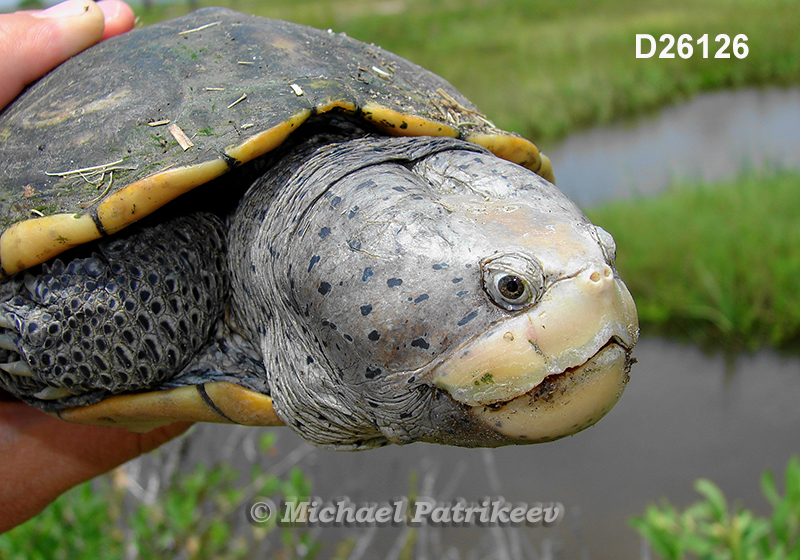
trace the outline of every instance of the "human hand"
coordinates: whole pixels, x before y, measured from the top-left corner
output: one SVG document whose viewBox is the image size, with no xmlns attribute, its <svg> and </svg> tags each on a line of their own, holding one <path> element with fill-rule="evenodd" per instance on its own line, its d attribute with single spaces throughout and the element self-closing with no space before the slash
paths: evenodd
<svg viewBox="0 0 800 560">
<path fill-rule="evenodd" d="M 144 453 L 149 452 L 188 429 L 192 424 L 185 422 L 176 423 L 141 434 L 129 432 L 125 429 L 71 424 L 18 401 L 0 400 L 0 533 L 10 529 L 34 516 L 69 488 L 102 474 Z"/>
<path fill-rule="evenodd" d="M 75 425 L 57 419 L 18 401 L 4 400 L 0 391 L 0 534 L 32 517 L 69 488 L 103 473 L 127 461 L 152 450 L 188 429 L 190 423 L 177 423 L 142 434 L 129 433 L 126 429 Z M 125 32 L 133 27 L 134 15 L 130 8 L 120 0 L 104 0 L 95 4 L 90 0 L 70 0 L 43 11 L 0 14 L 0 108 L 4 107 L 29 84 L 68 58 L 102 39 Z"/>
<path fill-rule="evenodd" d="M 101 40 L 127 31 L 133 27 L 134 15 L 129 6 L 120 0 L 105 0 L 95 3 L 90 0 L 69 0 L 42 11 L 23 11 L 0 15 L 0 76 L 4 77 L 0 84 L 0 108 L 4 107 L 28 85 L 65 60 Z"/>
</svg>

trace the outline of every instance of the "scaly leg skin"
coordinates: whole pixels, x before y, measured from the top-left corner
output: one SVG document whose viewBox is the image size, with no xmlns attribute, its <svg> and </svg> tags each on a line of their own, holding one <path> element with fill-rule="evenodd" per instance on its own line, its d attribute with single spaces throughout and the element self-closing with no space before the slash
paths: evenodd
<svg viewBox="0 0 800 560">
<path fill-rule="evenodd" d="M 0 387 L 25 401 L 51 412 L 70 407 L 92 404 L 111 394 L 145 389 L 160 384 L 180 371 L 209 339 L 212 328 L 223 313 L 228 289 L 225 228 L 216 216 L 199 213 L 141 227 L 134 226 L 100 242 L 89 258 L 76 258 L 66 263 L 57 259 L 33 273 L 21 273 L 0 283 Z"/>
</svg>

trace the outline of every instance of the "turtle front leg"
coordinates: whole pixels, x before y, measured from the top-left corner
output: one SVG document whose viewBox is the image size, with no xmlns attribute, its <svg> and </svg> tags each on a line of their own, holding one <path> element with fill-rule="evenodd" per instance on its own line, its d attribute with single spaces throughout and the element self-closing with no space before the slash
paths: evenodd
<svg viewBox="0 0 800 560">
<path fill-rule="evenodd" d="M 19 274 L 0 284 L 0 387 L 31 404 L 49 411 L 90 404 L 116 393 L 146 389 L 163 383 L 182 369 L 208 340 L 213 327 L 223 313 L 228 289 L 225 229 L 220 220 L 211 214 L 195 214 L 145 226 L 136 226 L 100 242 L 92 255 L 64 263 L 57 259 L 34 273 Z"/>
</svg>

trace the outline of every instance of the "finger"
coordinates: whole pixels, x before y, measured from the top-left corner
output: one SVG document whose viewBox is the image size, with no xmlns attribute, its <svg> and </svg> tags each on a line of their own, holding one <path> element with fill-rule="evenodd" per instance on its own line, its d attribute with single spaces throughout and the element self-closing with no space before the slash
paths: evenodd
<svg viewBox="0 0 800 560">
<path fill-rule="evenodd" d="M 119 0 L 102 0 L 96 3 L 103 13 L 105 26 L 102 39 L 106 39 L 110 37 L 118 35 L 132 29 L 135 21 L 135 16 L 133 11 L 126 3 Z"/>
<path fill-rule="evenodd" d="M 39 512 L 67 489 L 110 470 L 139 455 L 150 451 L 188 429 L 191 423 L 176 423 L 145 434 L 133 434 L 124 429 L 76 425 L 56 419 L 38 410 L 21 403 L 0 403 L 0 456 L 4 457 L 0 465 L 0 523 L 0 533 L 28 519 Z"/>
<path fill-rule="evenodd" d="M 0 84 L 0 107 L 4 107 L 29 84 L 68 58 L 100 40 L 104 30 L 104 13 L 92 0 L 69 0 L 40 12 L 18 12 L 0 16 L 0 74 L 4 78 Z"/>
</svg>

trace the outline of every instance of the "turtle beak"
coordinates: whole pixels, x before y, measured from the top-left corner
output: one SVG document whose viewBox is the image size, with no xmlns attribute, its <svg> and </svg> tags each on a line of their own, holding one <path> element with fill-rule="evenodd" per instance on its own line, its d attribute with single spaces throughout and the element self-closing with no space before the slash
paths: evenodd
<svg viewBox="0 0 800 560">
<path fill-rule="evenodd" d="M 448 391 L 455 400 L 470 407 L 472 415 L 503 436 L 519 441 L 537 442 L 550 441 L 573 434 L 594 424 L 614 406 L 624 390 L 632 362 L 631 351 L 638 338 L 638 320 L 633 300 L 624 284 L 606 263 L 595 263 L 573 276 L 554 282 L 534 307 L 497 324 L 463 346 L 449 358 L 432 369 L 433 384 Z"/>
</svg>

